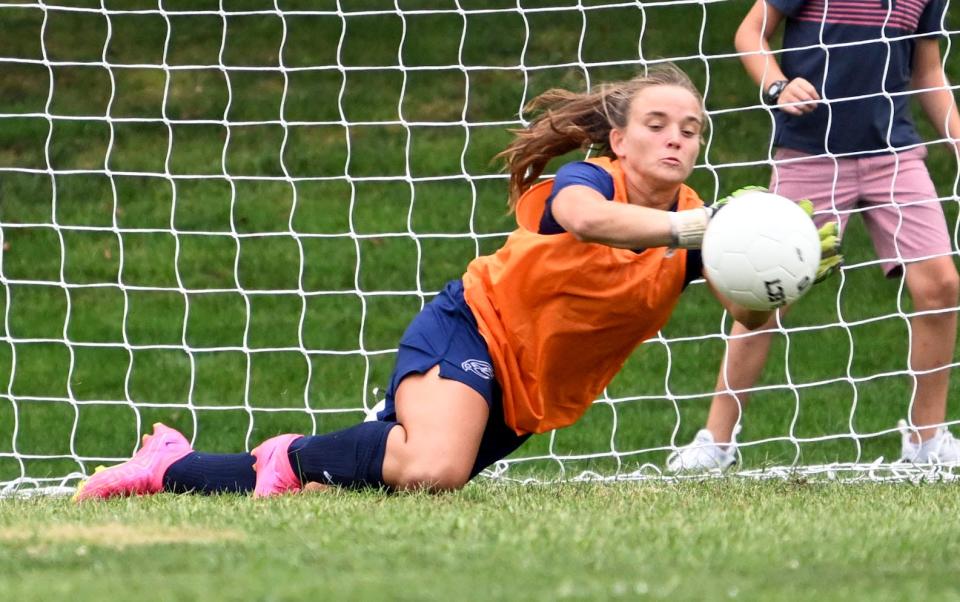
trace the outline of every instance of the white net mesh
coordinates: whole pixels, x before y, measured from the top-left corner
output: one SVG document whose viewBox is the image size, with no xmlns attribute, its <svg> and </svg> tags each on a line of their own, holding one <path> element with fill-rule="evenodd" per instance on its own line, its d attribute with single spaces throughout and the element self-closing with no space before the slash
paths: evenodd
<svg viewBox="0 0 960 602">
<path fill-rule="evenodd" d="M 65 486 L 97 465 L 128 459 L 153 421 L 181 428 L 200 450 L 241 451 L 278 432 L 328 432 L 363 419 L 387 383 L 399 336 L 412 316 L 474 257 L 497 249 L 513 225 L 506 212 L 506 179 L 489 160 L 509 139 L 508 129 L 526 124 L 522 106 L 549 86 L 583 91 L 602 81 L 627 78 L 650 63 L 671 60 L 690 73 L 704 93 L 712 126 L 691 183 L 707 201 L 745 184 L 766 184 L 772 162 L 772 116 L 740 65 L 731 40 L 748 2 L 701 0 L 658 2 L 289 2 L 86 1 L 0 4 L 0 98 L 0 308 L 0 483 L 7 491 Z M 862 226 L 854 219 L 845 244 L 846 267 L 832 283 L 822 285 L 783 322 L 744 421 L 741 475 L 911 476 L 911 470 L 887 466 L 900 450 L 895 421 L 908 413 L 918 373 L 910 368 L 910 306 L 903 279 L 883 280 Z M 703 424 L 731 323 L 699 282 L 691 286 L 667 329 L 641 347 L 579 425 L 534 439 L 489 473 L 516 479 L 658 478 L 667 453 L 688 441 Z M 957 162 L 928 128 L 929 164 L 956 245 Z M 956 32 L 943 23 L 944 63 L 957 79 Z"/>
</svg>

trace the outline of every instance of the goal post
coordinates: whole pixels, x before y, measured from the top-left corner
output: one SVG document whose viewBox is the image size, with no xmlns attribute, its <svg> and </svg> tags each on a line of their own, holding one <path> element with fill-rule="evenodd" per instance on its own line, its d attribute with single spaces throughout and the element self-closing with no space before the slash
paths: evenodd
<svg viewBox="0 0 960 602">
<path fill-rule="evenodd" d="M 733 50 L 733 33 L 751 3 L 742 0 L 614 1 L 403 0 L 65 0 L 0 4 L 0 298 L 0 495 L 70 487 L 96 466 L 127 460 L 154 421 L 181 429 L 198 449 L 236 453 L 280 432 L 325 433 L 361 421 L 383 396 L 401 334 L 411 318 L 474 257 L 494 251 L 514 226 L 506 210 L 507 178 L 491 159 L 529 119 L 523 105 L 549 87 L 587 90 L 603 81 L 628 78 L 653 64 L 670 60 L 689 73 L 704 93 L 710 124 L 691 184 L 707 202 L 744 185 L 767 183 L 772 162 L 772 116 Z M 777 328 L 771 356 L 742 424 L 740 475 L 871 474 L 898 455 L 897 419 L 906 415 L 917 374 L 909 368 L 911 307 L 902 279 L 883 279 L 862 224 L 854 218 L 845 240 L 846 263 L 838 278 L 815 288 Z M 668 452 L 690 440 L 704 422 L 732 323 L 700 281 L 690 285 L 668 327 L 637 351 L 579 424 L 535 438 L 486 475 L 504 479 L 658 478 Z M 957 246 L 958 163 L 925 124 L 930 170 Z M 959 31 L 943 23 L 943 57 L 952 82 L 960 81 Z M 958 408 L 948 408 L 948 423 L 957 423 Z"/>
</svg>

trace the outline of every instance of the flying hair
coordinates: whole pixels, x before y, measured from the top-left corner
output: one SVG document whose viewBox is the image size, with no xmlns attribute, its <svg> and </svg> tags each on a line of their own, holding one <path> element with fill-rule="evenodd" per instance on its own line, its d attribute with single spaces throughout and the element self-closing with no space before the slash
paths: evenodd
<svg viewBox="0 0 960 602">
<path fill-rule="evenodd" d="M 617 158 L 610 146 L 609 135 L 612 129 L 626 128 L 632 101 L 637 94 L 648 87 L 664 85 L 679 87 L 690 91 L 703 106 L 702 95 L 687 75 L 672 63 L 649 67 L 646 74 L 628 80 L 601 84 L 595 91 L 579 93 L 557 88 L 548 90 L 535 98 L 524 107 L 524 111 L 537 114 L 527 128 L 512 130 L 515 139 L 494 159 L 504 159 L 509 173 L 510 209 L 514 209 L 520 196 L 538 180 L 550 160 L 577 149 L 590 150 L 596 155 Z"/>
</svg>

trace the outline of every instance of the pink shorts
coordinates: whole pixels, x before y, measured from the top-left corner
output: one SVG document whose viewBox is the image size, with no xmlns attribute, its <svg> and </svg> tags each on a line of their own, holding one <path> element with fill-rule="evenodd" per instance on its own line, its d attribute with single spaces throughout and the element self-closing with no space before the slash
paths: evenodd
<svg viewBox="0 0 960 602">
<path fill-rule="evenodd" d="M 816 208 L 814 218 L 818 226 L 839 219 L 843 230 L 851 214 L 860 213 L 871 236 L 876 253 L 887 276 L 904 263 L 952 253 L 952 248 L 940 202 L 924 162 L 927 152 L 923 146 L 908 151 L 857 158 L 838 158 L 811 155 L 791 149 L 777 149 L 769 190 L 793 200 L 810 199 Z"/>
</svg>

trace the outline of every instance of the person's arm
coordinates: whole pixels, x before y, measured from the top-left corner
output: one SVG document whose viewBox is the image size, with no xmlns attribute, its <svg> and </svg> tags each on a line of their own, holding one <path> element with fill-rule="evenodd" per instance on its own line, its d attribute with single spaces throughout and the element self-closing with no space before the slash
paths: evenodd
<svg viewBox="0 0 960 602">
<path fill-rule="evenodd" d="M 746 71 L 755 82 L 764 90 L 777 81 L 785 80 L 789 82 L 777 99 L 777 106 L 785 112 L 794 115 L 800 115 L 813 111 L 820 97 L 814 86 L 804 78 L 799 77 L 791 79 L 786 76 L 771 51 L 769 40 L 783 19 L 784 14 L 764 0 L 757 0 L 739 26 L 735 35 L 734 44 Z"/>
<path fill-rule="evenodd" d="M 769 320 L 775 310 L 753 310 L 743 307 L 728 299 L 724 296 L 707 280 L 708 287 L 713 294 L 734 319 L 748 329 L 753 330 L 762 326 Z"/>
<path fill-rule="evenodd" d="M 956 152 L 960 155 L 960 115 L 957 104 L 942 66 L 939 42 L 934 38 L 922 38 L 917 40 L 912 67 L 911 87 L 916 90 L 922 90 L 917 97 L 924 112 L 940 136 L 951 142 Z"/>
<path fill-rule="evenodd" d="M 702 208 L 673 212 L 623 203 L 610 202 L 594 189 L 587 186 L 571 185 L 563 188 L 554 198 L 552 206 L 553 217 L 558 224 L 580 241 L 604 244 L 609 246 L 628 249 L 670 246 L 677 246 L 685 248 L 699 248 L 703 233 L 712 213 L 708 208 Z"/>
</svg>

